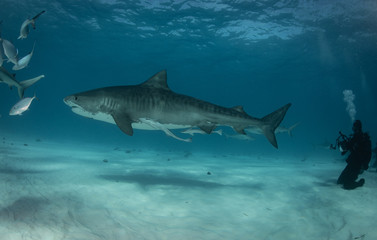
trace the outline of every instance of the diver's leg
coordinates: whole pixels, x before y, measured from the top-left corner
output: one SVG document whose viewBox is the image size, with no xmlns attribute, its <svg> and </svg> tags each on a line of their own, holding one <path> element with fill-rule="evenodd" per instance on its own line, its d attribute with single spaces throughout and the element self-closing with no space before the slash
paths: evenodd
<svg viewBox="0 0 377 240">
<path fill-rule="evenodd" d="M 349 164 L 348 164 L 342 172 L 339 177 L 337 181 L 337 184 L 344 184 L 347 180 L 348 179 L 350 174 L 351 174 L 351 170 Z"/>
<path fill-rule="evenodd" d="M 365 181 L 365 179 L 363 178 L 358 181 L 345 183 L 343 186 L 344 186 L 344 189 L 348 190 L 352 190 L 358 187 L 360 187 L 364 185 Z"/>
<path fill-rule="evenodd" d="M 356 180 L 360 172 L 360 167 L 350 166 L 350 170 L 348 176 L 345 180 L 343 185 L 344 187 L 344 189 L 351 190 L 364 185 L 365 181 L 364 179 L 360 179 L 357 183 Z"/>
</svg>

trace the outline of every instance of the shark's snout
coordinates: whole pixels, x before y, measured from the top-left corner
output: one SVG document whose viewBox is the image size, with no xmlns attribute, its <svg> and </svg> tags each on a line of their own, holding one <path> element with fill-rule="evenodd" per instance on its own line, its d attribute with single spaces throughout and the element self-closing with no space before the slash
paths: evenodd
<svg viewBox="0 0 377 240">
<path fill-rule="evenodd" d="M 69 105 L 70 100 L 69 102 L 70 96 L 68 96 L 64 98 L 63 101 L 65 104 Z"/>
<path fill-rule="evenodd" d="M 71 95 L 66 97 L 63 99 L 63 100 L 65 104 L 72 107 L 77 105 L 76 103 L 75 105 L 74 99 L 75 101 L 75 96 Z"/>
</svg>

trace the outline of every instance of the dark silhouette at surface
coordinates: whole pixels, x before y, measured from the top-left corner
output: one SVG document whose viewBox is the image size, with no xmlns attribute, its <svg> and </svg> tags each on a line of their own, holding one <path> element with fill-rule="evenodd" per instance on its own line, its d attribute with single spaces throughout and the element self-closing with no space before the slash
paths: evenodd
<svg viewBox="0 0 377 240">
<path fill-rule="evenodd" d="M 357 188 L 362 186 L 366 182 L 363 178 L 358 181 L 356 181 L 358 177 L 363 171 L 368 169 L 371 158 L 371 143 L 369 134 L 362 131 L 362 125 L 360 120 L 356 120 L 353 125 L 353 133 L 348 140 L 341 143 L 340 148 L 343 156 L 348 152 L 350 153 L 346 160 L 347 165 L 339 177 L 337 183 L 342 184 L 344 188 L 349 190 Z"/>
</svg>

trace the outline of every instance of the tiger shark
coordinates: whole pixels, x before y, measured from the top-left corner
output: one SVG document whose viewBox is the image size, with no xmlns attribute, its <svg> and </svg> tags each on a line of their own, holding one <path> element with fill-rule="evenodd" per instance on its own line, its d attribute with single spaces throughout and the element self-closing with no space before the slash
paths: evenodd
<svg viewBox="0 0 377 240">
<path fill-rule="evenodd" d="M 192 127 L 197 127 L 209 134 L 218 126 L 228 126 L 233 128 L 237 132 L 241 134 L 245 134 L 245 128 L 251 127 L 255 127 L 259 128 L 274 147 L 278 149 L 278 146 L 274 132 L 282 121 L 291 104 L 289 103 L 262 118 L 256 118 L 249 115 L 245 112 L 241 106 L 229 108 L 213 104 L 199 99 L 174 92 L 168 87 L 166 69 L 157 73 L 143 83 L 136 85 L 117 86 L 100 88 L 70 95 L 64 98 L 64 103 L 71 107 L 74 113 L 93 119 L 115 124 L 126 134 L 132 136 L 135 129 L 154 130 L 162 130 L 168 135 L 179 140 L 190 142 L 192 139 L 183 139 L 176 136 L 169 130 L 174 129 L 182 129 Z"/>
</svg>

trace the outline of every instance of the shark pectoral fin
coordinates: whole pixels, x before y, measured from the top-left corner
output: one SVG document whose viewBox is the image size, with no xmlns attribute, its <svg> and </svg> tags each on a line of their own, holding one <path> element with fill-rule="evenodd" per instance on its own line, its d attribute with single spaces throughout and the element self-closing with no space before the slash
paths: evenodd
<svg viewBox="0 0 377 240">
<path fill-rule="evenodd" d="M 124 113 L 115 113 L 117 114 L 112 114 L 112 116 L 117 126 L 126 134 L 130 136 L 134 135 L 133 134 L 132 121 L 128 114 Z"/>
<path fill-rule="evenodd" d="M 208 134 L 212 134 L 211 133 L 216 127 L 216 125 L 215 124 L 205 123 L 206 124 L 201 124 L 197 126 L 206 133 Z"/>
</svg>

